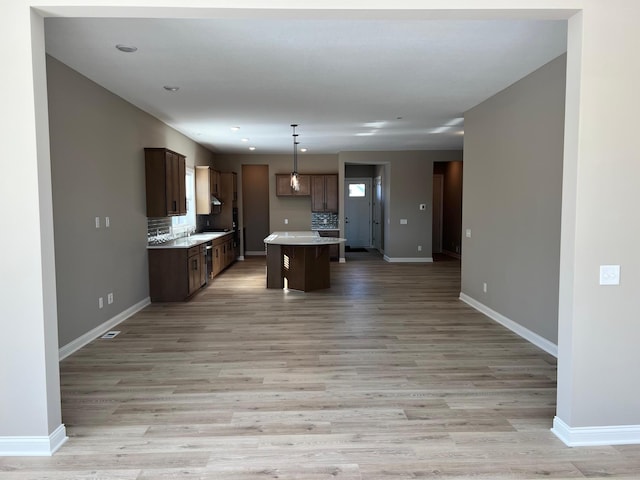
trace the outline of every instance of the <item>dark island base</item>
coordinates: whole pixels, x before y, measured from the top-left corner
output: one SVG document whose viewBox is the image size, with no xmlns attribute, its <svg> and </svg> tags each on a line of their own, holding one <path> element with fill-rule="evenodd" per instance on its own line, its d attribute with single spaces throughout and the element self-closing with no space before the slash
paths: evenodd
<svg viewBox="0 0 640 480">
<path fill-rule="evenodd" d="M 267 248 L 267 288 L 284 289 L 284 279 L 287 279 L 288 288 L 307 292 L 322 289 L 330 288 L 330 250 L 329 245 L 315 246 L 307 246 L 277 245 L 269 244 Z"/>
</svg>

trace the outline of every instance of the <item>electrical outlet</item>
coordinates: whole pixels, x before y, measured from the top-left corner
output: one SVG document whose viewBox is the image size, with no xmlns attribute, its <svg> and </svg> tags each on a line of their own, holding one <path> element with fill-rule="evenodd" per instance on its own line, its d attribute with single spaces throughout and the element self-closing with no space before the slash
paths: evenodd
<svg viewBox="0 0 640 480">
<path fill-rule="evenodd" d="M 100 217 L 95 217 L 95 226 L 96 228 L 100 228 Z"/>
<path fill-rule="evenodd" d="M 284 221 L 285 226 L 287 223 L 288 225 L 288 221 L 289 222 L 287 218 L 285 218 Z"/>
<path fill-rule="evenodd" d="M 483 292 L 486 293 L 487 293 L 487 284 L 485 281 L 483 284 Z"/>
<path fill-rule="evenodd" d="M 600 270 L 599 285 L 620 285 L 620 265 L 600 265 Z"/>
<path fill-rule="evenodd" d="M 467 228 L 465 233 L 467 238 L 471 238 L 471 229 L 469 228 Z"/>
<path fill-rule="evenodd" d="M 406 225 L 408 223 L 407 219 L 400 219 L 400 224 L 402 225 Z"/>
<path fill-rule="evenodd" d="M 108 217 L 105 217 L 105 227 L 108 228 L 110 227 L 110 217 L 106 216 Z"/>
<path fill-rule="evenodd" d="M 114 300 L 114 298 L 113 293 L 108 293 L 107 298 L 107 302 L 108 304 L 112 304 Z"/>
<path fill-rule="evenodd" d="M 104 305 L 103 298 L 104 297 L 99 297 L 98 300 L 98 308 L 101 309 L 102 309 Z"/>
<path fill-rule="evenodd" d="M 417 247 L 418 252 L 421 252 L 422 251 L 422 247 L 423 246 L 419 245 Z"/>
</svg>

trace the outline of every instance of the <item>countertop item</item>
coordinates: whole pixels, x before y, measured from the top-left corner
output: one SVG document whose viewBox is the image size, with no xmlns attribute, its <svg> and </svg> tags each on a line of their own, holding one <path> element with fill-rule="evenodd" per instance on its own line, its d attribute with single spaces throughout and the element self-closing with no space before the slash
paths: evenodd
<svg viewBox="0 0 640 480">
<path fill-rule="evenodd" d="M 233 233 L 235 232 L 233 230 L 226 232 L 212 232 L 198 233 L 187 237 L 183 237 L 168 241 L 160 244 L 148 245 L 146 249 L 184 248 L 188 248 L 202 244 Z"/>
<path fill-rule="evenodd" d="M 264 243 L 268 245 L 288 245 L 309 246 L 328 245 L 346 242 L 347 239 L 335 237 L 321 237 L 317 231 L 292 231 L 290 232 L 274 232 L 264 239 Z"/>
</svg>

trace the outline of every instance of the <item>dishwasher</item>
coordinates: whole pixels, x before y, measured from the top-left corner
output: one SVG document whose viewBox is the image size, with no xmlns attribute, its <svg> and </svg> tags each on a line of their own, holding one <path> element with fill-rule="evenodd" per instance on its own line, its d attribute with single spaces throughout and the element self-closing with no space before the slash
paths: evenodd
<svg viewBox="0 0 640 480">
<path fill-rule="evenodd" d="M 206 253 L 206 262 L 205 260 L 206 268 L 206 282 L 213 278 L 213 241 L 209 241 L 205 243 Z"/>
</svg>

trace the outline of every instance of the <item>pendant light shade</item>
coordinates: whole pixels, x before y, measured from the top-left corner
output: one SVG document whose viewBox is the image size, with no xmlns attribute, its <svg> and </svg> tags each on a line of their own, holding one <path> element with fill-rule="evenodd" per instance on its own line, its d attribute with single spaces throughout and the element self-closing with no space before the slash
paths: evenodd
<svg viewBox="0 0 640 480">
<path fill-rule="evenodd" d="M 293 130 L 293 170 L 291 174 L 290 184 L 291 188 L 295 191 L 299 191 L 300 189 L 299 176 L 297 170 L 297 147 L 299 143 L 297 140 L 298 135 L 296 131 L 297 124 L 292 124 L 291 126 Z"/>
</svg>

